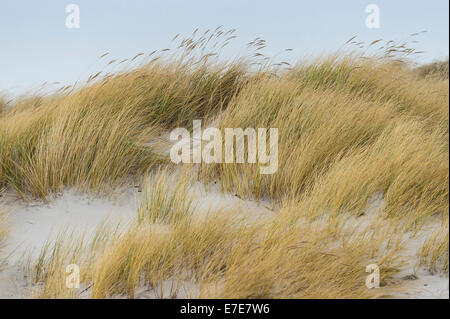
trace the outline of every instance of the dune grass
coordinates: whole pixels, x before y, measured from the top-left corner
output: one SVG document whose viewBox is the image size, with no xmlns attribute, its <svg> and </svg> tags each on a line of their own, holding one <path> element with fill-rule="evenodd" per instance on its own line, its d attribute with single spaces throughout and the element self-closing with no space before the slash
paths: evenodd
<svg viewBox="0 0 450 319">
<path fill-rule="evenodd" d="M 138 222 L 163 223 L 170 224 L 189 217 L 192 213 L 191 200 L 188 191 L 188 181 L 185 176 L 172 175 L 168 177 L 168 169 L 157 170 L 154 176 L 149 176 L 144 180 L 142 189 L 143 195 L 138 210 Z"/>
<path fill-rule="evenodd" d="M 9 230 L 6 223 L 7 217 L 6 211 L 0 204 L 0 273 L 3 269 L 4 265 L 4 260 L 2 259 L 3 255 L 2 256 L 2 251 L 4 247 Z"/>
<path fill-rule="evenodd" d="M 421 76 L 426 77 L 435 77 L 439 78 L 444 79 L 444 80 L 449 78 L 449 60 L 448 57 L 446 61 L 438 61 L 426 64 L 419 67 L 416 70 Z"/>
<path fill-rule="evenodd" d="M 300 65 L 280 78 L 268 78 L 246 86 L 237 97 L 232 100 L 223 115 L 220 127 L 277 127 L 279 131 L 279 167 L 276 174 L 266 176 L 259 174 L 258 164 L 247 164 L 243 165 L 223 164 L 209 165 L 203 170 L 206 180 L 218 179 L 226 191 L 237 191 L 242 197 L 269 198 L 280 201 L 286 198 L 297 200 L 302 207 L 313 215 L 319 215 L 324 211 L 336 213 L 351 211 L 361 215 L 372 197 L 381 193 L 387 201 L 386 213 L 390 216 L 407 218 L 413 216 L 409 223 L 421 222 L 432 214 L 448 214 L 448 81 L 419 79 L 410 69 L 389 63 L 381 64 L 369 59 L 347 56 L 341 60 L 334 57 L 308 65 Z"/>
<path fill-rule="evenodd" d="M 442 219 L 442 223 L 440 227 L 435 230 L 426 240 L 421 248 L 418 252 L 421 264 L 427 267 L 431 273 L 437 273 L 444 274 L 449 272 L 449 224 L 448 215 Z"/>
<path fill-rule="evenodd" d="M 255 51 L 252 57 L 239 57 L 225 61 L 219 59 L 220 48 L 234 37 L 232 30 L 226 32 L 219 29 L 179 41 L 176 47 L 149 54 L 139 54 L 129 60 L 142 62 L 136 67 L 111 74 L 93 74 L 85 84 L 61 89 L 47 96 L 32 96 L 20 99 L 11 104 L 0 102 L 0 188 L 12 189 L 24 198 L 48 199 L 50 194 L 61 192 L 67 187 L 74 187 L 81 191 L 110 195 L 120 186 L 140 184 L 142 198 L 133 224 L 127 228 L 102 225 L 94 238 L 78 237 L 65 232 L 53 242 L 48 242 L 37 259 L 28 261 L 30 276 L 37 297 L 56 298 L 81 297 L 137 297 L 143 289 L 157 296 L 178 296 L 183 286 L 191 297 L 234 298 L 369 298 L 389 295 L 395 287 L 393 276 L 400 268 L 399 254 L 403 232 L 420 229 L 433 216 L 442 218 L 443 224 L 425 243 L 418 253 L 419 260 L 432 271 L 448 272 L 449 78 L 422 75 L 406 62 L 393 57 L 341 52 L 290 67 L 285 63 L 272 64 L 259 52 L 266 44 L 260 38 L 248 44 Z M 182 176 L 177 175 L 173 164 L 150 143 L 178 126 L 189 128 L 194 119 L 202 119 L 221 128 L 279 128 L 279 168 L 274 175 L 261 175 L 257 164 L 211 164 L 194 167 Z M 214 182 L 224 191 L 245 198 L 270 201 L 278 212 L 268 220 L 244 223 L 233 210 L 215 211 L 203 218 L 197 217 L 189 195 L 189 184 L 198 177 L 205 184 Z M 381 267 L 383 290 L 370 290 L 365 287 L 365 266 L 374 262 Z M 65 285 L 65 266 L 73 262 L 81 267 L 82 292 L 67 289 Z M 169 291 L 162 291 L 169 281 L 179 288 Z M 375 213 L 375 219 L 358 219 Z M 112 59 L 108 65 L 121 63 Z"/>
<path fill-rule="evenodd" d="M 63 90 L 47 97 L 29 97 L 19 100 L 0 116 L 0 187 L 12 187 L 24 197 L 29 196 L 45 199 L 50 192 L 60 192 L 64 186 L 74 186 L 86 191 L 105 193 L 122 184 L 126 178 L 140 176 L 161 160 L 146 144 L 151 141 L 161 130 L 186 124 L 193 119 L 210 116 L 225 108 L 231 98 L 245 82 L 245 67 L 239 59 L 223 64 L 218 64 L 206 57 L 215 55 L 207 50 L 200 58 L 191 53 L 193 46 L 200 50 L 209 46 L 205 36 L 195 40 L 183 40 L 169 61 L 164 63 L 154 59 L 146 62 L 139 68 L 96 78 L 97 74 L 91 77 L 86 85 Z M 215 32 L 212 37 L 221 39 Z"/>
<path fill-rule="evenodd" d="M 164 282 L 173 281 L 179 288 L 189 281 L 185 295 L 196 298 L 371 298 L 389 294 L 394 286 L 378 291 L 370 291 L 365 285 L 367 263 L 376 262 L 382 270 L 381 285 L 389 284 L 400 263 L 396 254 L 400 247 L 399 236 L 384 222 L 376 221 L 361 225 L 343 216 L 335 217 L 330 216 L 311 222 L 295 209 L 286 209 L 264 222 L 260 221 L 250 224 L 240 223 L 237 211 L 212 211 L 205 217 L 201 218 L 185 213 L 190 207 L 188 195 L 174 189 L 168 190 L 162 180 L 169 183 L 172 177 L 169 173 L 160 172 L 157 178 L 159 182 L 149 186 L 151 193 L 169 192 L 166 198 L 181 205 L 167 205 L 167 202 L 157 201 L 151 206 L 145 205 L 145 211 L 148 216 L 157 216 L 163 210 L 167 216 L 185 216 L 181 218 L 172 218 L 169 223 L 155 223 L 152 219 L 136 217 L 135 223 L 123 232 L 111 231 L 118 228 L 101 226 L 92 240 L 70 236 L 64 236 L 45 246 L 36 262 L 31 264 L 31 275 L 36 285 L 35 296 L 43 298 L 65 298 L 88 297 L 97 298 L 138 297 L 140 292 L 162 289 L 154 295 L 177 297 L 180 291 L 164 291 Z M 77 262 L 81 270 L 82 292 L 65 288 L 65 265 Z"/>
</svg>

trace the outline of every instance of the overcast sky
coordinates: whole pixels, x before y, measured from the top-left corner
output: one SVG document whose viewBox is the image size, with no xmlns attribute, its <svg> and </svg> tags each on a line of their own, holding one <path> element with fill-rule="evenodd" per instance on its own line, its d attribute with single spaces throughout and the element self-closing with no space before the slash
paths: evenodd
<svg viewBox="0 0 450 319">
<path fill-rule="evenodd" d="M 416 61 L 425 62 L 448 57 L 449 0 L 414 1 L 410 0 L 380 1 L 348 0 L 344 1 L 320 0 L 311 1 L 263 0 L 256 1 L 172 0 L 157 1 L 131 0 L 126 1 L 112 0 L 30 1 L 18 0 L 0 0 L 0 91 L 17 93 L 35 89 L 44 82 L 72 83 L 76 80 L 84 79 L 101 66 L 97 56 L 110 51 L 110 56 L 119 59 L 131 57 L 137 53 L 165 48 L 176 33 L 188 35 L 196 28 L 204 30 L 222 25 L 226 29 L 236 28 L 238 37 L 234 45 L 243 45 L 257 37 L 263 38 L 269 43 L 265 53 L 269 55 L 275 54 L 286 48 L 294 48 L 290 58 L 301 58 L 339 49 L 346 40 L 355 35 L 362 41 L 369 42 L 379 38 L 401 41 L 407 39 L 411 33 L 428 30 L 414 39 L 420 42 L 414 44 L 417 49 L 426 52 Z M 80 28 L 66 28 L 66 5 L 76 4 L 80 10 Z M 379 9 L 379 28 L 369 28 L 365 25 L 368 14 L 365 10 L 368 4 L 376 4 Z"/>
</svg>

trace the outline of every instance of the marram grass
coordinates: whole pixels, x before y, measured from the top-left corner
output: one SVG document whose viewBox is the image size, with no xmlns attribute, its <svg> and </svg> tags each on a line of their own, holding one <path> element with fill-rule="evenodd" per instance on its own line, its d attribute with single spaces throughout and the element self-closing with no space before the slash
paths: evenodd
<svg viewBox="0 0 450 319">
<path fill-rule="evenodd" d="M 199 36 L 181 40 L 176 49 L 136 55 L 129 60 L 141 61 L 140 66 L 113 74 L 94 73 L 84 85 L 64 87 L 48 96 L 28 96 L 10 103 L 0 98 L 0 188 L 14 191 L 25 199 L 32 198 L 49 199 L 50 194 L 61 192 L 67 187 L 102 195 L 112 195 L 120 186 L 140 184 L 143 197 L 132 225 L 119 231 L 115 227 L 102 225 L 93 239 L 62 233 L 55 242 L 47 242 L 37 260 L 29 260 L 29 270 L 35 297 L 65 298 L 70 297 L 135 297 L 143 286 L 158 297 L 181 295 L 204 298 L 370 298 L 390 295 L 397 285 L 392 278 L 402 264 L 398 259 L 403 232 L 419 229 L 434 217 L 442 218 L 443 224 L 425 242 L 418 252 L 418 260 L 431 271 L 448 273 L 449 77 L 437 76 L 442 66 L 418 70 L 388 52 L 381 56 L 341 52 L 288 67 L 286 62 L 274 64 L 260 53 L 266 44 L 260 38 L 248 44 L 255 51 L 252 57 L 219 60 L 220 47 L 233 38 L 233 31 L 216 30 Z M 194 119 L 202 119 L 221 128 L 279 128 L 279 167 L 274 175 L 260 175 L 258 164 L 206 164 L 179 177 L 174 164 L 149 143 L 178 126 L 189 128 Z M 214 182 L 223 190 L 245 198 L 270 201 L 277 212 L 268 220 L 242 223 L 233 210 L 214 211 L 203 219 L 196 218 L 189 194 L 189 184 L 197 178 L 206 184 Z M 69 291 L 65 286 L 65 265 L 75 262 L 82 268 L 82 292 Z M 383 289 L 374 292 L 365 288 L 365 267 L 375 261 L 381 268 Z M 356 221 L 367 213 L 375 198 L 382 199 L 383 205 L 377 208 L 375 220 L 365 224 Z M 0 244 L 6 235 L 0 218 Z M 167 282 L 175 283 L 175 289 L 164 291 Z M 109 65 L 125 62 L 111 59 Z"/>
</svg>

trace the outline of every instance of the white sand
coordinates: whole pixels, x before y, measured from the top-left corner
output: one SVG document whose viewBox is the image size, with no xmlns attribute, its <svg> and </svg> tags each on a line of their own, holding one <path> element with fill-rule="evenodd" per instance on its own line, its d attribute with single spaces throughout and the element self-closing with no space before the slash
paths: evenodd
<svg viewBox="0 0 450 319">
<path fill-rule="evenodd" d="M 434 230 L 440 226 L 440 218 L 432 219 L 415 235 L 411 232 L 405 234 L 403 238 L 403 248 L 400 253 L 400 257 L 404 261 L 404 265 L 393 278 L 402 283 L 403 288 L 399 291 L 395 293 L 393 297 L 404 299 L 415 298 L 424 299 L 431 298 L 435 299 L 440 298 L 449 299 L 449 280 L 448 276 L 441 276 L 438 274 L 430 274 L 429 271 L 418 265 L 417 253 L 422 246 L 425 240 L 432 234 Z M 375 194 L 369 203 L 366 213 L 359 222 L 362 227 L 369 225 L 373 220 L 380 218 L 377 214 L 379 210 L 384 210 L 386 204 L 382 194 Z"/>
<path fill-rule="evenodd" d="M 440 220 L 435 220 L 423 227 L 416 235 L 412 236 L 412 233 L 405 235 L 405 245 L 401 254 L 402 258 L 406 261 L 406 265 L 401 270 L 395 277 L 401 280 L 407 280 L 403 283 L 405 288 L 394 296 L 398 298 L 440 299 L 449 299 L 449 280 L 448 275 L 431 274 L 429 271 L 418 265 L 418 259 L 416 255 L 419 250 L 422 246 L 424 242 L 440 224 Z"/>
<path fill-rule="evenodd" d="M 39 252 L 49 238 L 54 238 L 61 230 L 74 229 L 80 233 L 93 234 L 99 224 L 106 220 L 116 222 L 120 222 L 125 225 L 133 220 L 136 215 L 140 194 L 136 188 L 129 188 L 115 201 L 103 198 L 92 198 L 67 190 L 61 196 L 55 197 L 48 205 L 38 201 L 27 204 L 17 199 L 8 198 L 6 202 L 9 213 L 8 222 L 11 229 L 7 242 L 7 246 L 2 250 L 2 256 L 8 256 L 6 269 L 0 273 L 0 298 L 20 298 L 29 296 L 29 288 L 26 284 L 26 277 L 17 263 L 28 253 L 35 255 Z M 395 296 L 399 298 L 449 298 L 449 288 L 448 277 L 441 277 L 433 275 L 422 269 L 417 269 L 415 255 L 424 239 L 434 227 L 431 225 L 412 239 L 408 239 L 404 252 L 405 259 L 410 260 L 397 277 L 407 283 L 407 289 Z M 271 216 L 276 212 L 271 210 L 269 202 L 258 202 L 243 200 L 233 194 L 222 194 L 214 184 L 206 189 L 201 183 L 197 183 L 192 186 L 197 217 L 206 217 L 208 211 L 223 208 L 230 208 L 239 211 L 244 220 L 250 221 Z M 174 286 L 174 282 L 168 281 L 160 291 L 142 288 L 137 291 L 136 298 L 154 298 L 167 297 L 171 290 L 177 290 L 176 297 L 189 297 L 188 291 L 195 291 L 195 285 L 187 282 L 180 286 Z M 418 278 L 414 280 L 407 280 L 401 278 L 415 273 Z M 378 207 L 382 206 L 382 200 L 377 198 L 374 202 L 374 206 Z"/>
<path fill-rule="evenodd" d="M 88 236 L 93 234 L 99 225 L 106 220 L 125 224 L 130 221 L 136 216 L 137 200 L 133 190 L 126 192 L 116 201 L 99 198 L 90 198 L 85 195 L 79 195 L 69 189 L 60 196 L 53 199 L 48 205 L 38 201 L 27 204 L 22 201 L 9 199 L 7 207 L 9 212 L 8 223 L 10 231 L 5 248 L 2 252 L 2 256 L 6 256 L 6 270 L 0 273 L 0 298 L 21 298 L 26 291 L 22 291 L 26 286 L 24 274 L 18 264 L 24 256 L 36 257 L 48 239 L 53 240 L 60 231 L 74 231 L 78 233 L 86 232 Z"/>
<path fill-rule="evenodd" d="M 85 195 L 76 194 L 74 191 L 68 190 L 60 196 L 53 199 L 47 204 L 38 201 L 27 204 L 22 201 L 16 201 L 11 205 L 9 205 L 10 212 L 8 218 L 8 225 L 11 229 L 7 242 L 6 255 L 12 254 L 10 261 L 15 262 L 22 254 L 30 252 L 37 253 L 48 239 L 53 239 L 60 231 L 73 229 L 90 233 L 95 231 L 102 221 L 107 220 L 118 222 L 127 222 L 136 216 L 137 206 L 137 197 L 134 190 L 127 191 L 119 198 L 115 201 L 102 198 L 90 198 Z"/>
<path fill-rule="evenodd" d="M 9 211 L 8 224 L 11 231 L 7 239 L 6 246 L 2 251 L 2 256 L 8 256 L 5 263 L 6 269 L 0 273 L 0 298 L 21 298 L 26 291 L 26 281 L 18 263 L 26 256 L 36 257 L 49 239 L 53 240 L 62 231 L 74 231 L 75 235 L 85 233 L 88 237 L 93 235 L 100 224 L 106 220 L 110 223 L 120 223 L 125 226 L 131 222 L 136 216 L 140 194 L 136 188 L 130 188 L 114 201 L 106 198 L 91 198 L 86 195 L 77 194 L 71 190 L 67 190 L 63 194 L 52 199 L 49 204 L 45 204 L 40 201 L 34 201 L 28 204 L 11 196 L 6 201 L 6 207 Z M 207 211 L 223 208 L 231 208 L 236 211 L 240 211 L 243 217 L 250 220 L 274 213 L 265 207 L 269 204 L 265 202 L 258 203 L 250 201 L 244 201 L 235 196 L 220 193 L 215 185 L 207 189 L 200 183 L 196 183 L 191 189 L 193 196 L 193 203 L 196 208 L 197 217 L 207 217 Z M 145 296 L 156 296 L 156 292 L 141 292 Z"/>
</svg>

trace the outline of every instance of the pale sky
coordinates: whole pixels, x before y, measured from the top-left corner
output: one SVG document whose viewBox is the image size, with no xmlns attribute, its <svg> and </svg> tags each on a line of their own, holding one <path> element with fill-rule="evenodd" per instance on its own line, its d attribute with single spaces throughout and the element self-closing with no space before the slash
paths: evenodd
<svg viewBox="0 0 450 319">
<path fill-rule="evenodd" d="M 410 34 L 424 30 L 429 31 L 417 37 L 415 47 L 426 52 L 416 59 L 421 63 L 448 57 L 449 39 L 449 0 L 431 0 L 427 1 L 397 0 L 393 1 L 381 0 L 349 0 L 343 1 L 321 0 L 309 1 L 267 0 L 251 1 L 246 0 L 234 1 L 195 0 L 187 1 L 175 0 L 155 1 L 133 0 L 126 1 L 112 0 L 73 0 L 69 1 L 49 0 L 32 1 L 16 0 L 0 0 L 0 91 L 16 94 L 38 88 L 44 81 L 68 84 L 84 79 L 103 66 L 97 58 L 104 52 L 110 52 L 110 57 L 120 59 L 132 57 L 139 52 L 148 52 L 166 47 L 175 34 L 189 35 L 196 27 L 201 30 L 214 29 L 221 24 L 224 29 L 236 28 L 235 46 L 241 46 L 257 37 L 265 39 L 268 45 L 264 54 L 273 55 L 287 48 L 293 48 L 290 58 L 295 60 L 300 58 L 338 50 L 346 40 L 355 35 L 362 41 L 369 42 L 380 38 L 399 41 L 407 39 Z M 70 29 L 66 27 L 66 6 L 72 3 L 78 5 L 80 12 L 80 29 Z M 367 28 L 365 7 L 369 4 L 375 4 L 379 6 L 380 28 Z"/>
</svg>

